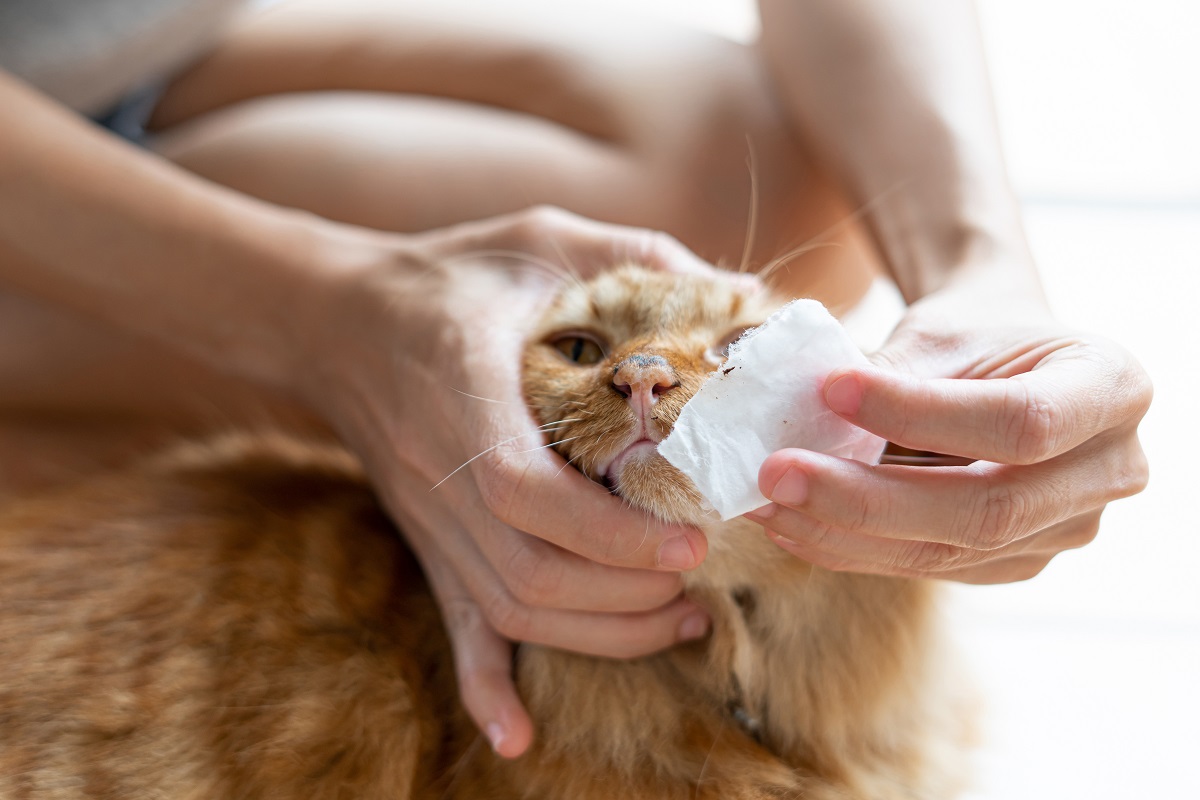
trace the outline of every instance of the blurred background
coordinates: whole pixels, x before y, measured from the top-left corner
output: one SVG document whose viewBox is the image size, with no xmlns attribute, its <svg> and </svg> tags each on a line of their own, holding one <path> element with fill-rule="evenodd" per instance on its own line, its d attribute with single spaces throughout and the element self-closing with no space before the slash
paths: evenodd
<svg viewBox="0 0 1200 800">
<path fill-rule="evenodd" d="M 1028 230 L 1052 305 L 1063 322 L 1113 338 L 1135 353 L 1153 377 L 1157 397 L 1140 430 L 1153 475 L 1145 493 L 1109 507 L 1098 539 L 1087 548 L 1060 556 L 1035 581 L 999 587 L 953 587 L 952 624 L 988 705 L 976 785 L 968 800 L 1153 798 L 1163 800 L 1200 798 L 1200 688 L 1200 514 L 1190 503 L 1200 497 L 1200 432 L 1200 356 L 1200 4 L 1192 0 L 983 0 L 978 4 L 1010 171 L 1022 202 Z M 748 42 L 758 29 L 750 0 L 640 0 L 637 7 Z"/>
</svg>

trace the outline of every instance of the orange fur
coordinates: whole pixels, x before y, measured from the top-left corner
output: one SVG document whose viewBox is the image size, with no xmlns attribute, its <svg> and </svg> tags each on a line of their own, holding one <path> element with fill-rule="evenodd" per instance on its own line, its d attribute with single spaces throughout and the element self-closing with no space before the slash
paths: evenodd
<svg viewBox="0 0 1200 800">
<path fill-rule="evenodd" d="M 570 798 L 869 798 L 883 800 L 950 797 L 961 780 L 967 719 L 934 624 L 932 586 L 914 581 L 826 572 L 785 555 L 746 520 L 712 524 L 703 516 L 694 486 L 653 452 L 629 459 L 609 480 L 627 501 L 665 518 L 703 523 L 712 542 L 709 559 L 686 578 L 687 592 L 714 616 L 710 638 L 626 663 L 522 645 L 516 663 L 517 683 L 538 727 L 531 752 L 510 763 L 493 756 L 456 701 L 450 650 L 426 584 L 349 456 L 337 448 L 274 436 L 242 436 L 180 449 L 127 471 L 17 505 L 0 520 L 0 797 L 27 798 Z M 552 433 L 561 454 L 594 480 L 628 441 L 633 420 L 626 398 L 613 390 L 613 367 L 630 354 L 661 356 L 679 382 L 654 405 L 656 433 L 664 435 L 713 365 L 710 352 L 736 331 L 762 321 L 775 301 L 747 296 L 711 280 L 624 268 L 565 291 L 526 350 L 524 386 L 541 422 L 566 421 Z M 589 367 L 571 363 L 549 343 L 562 331 L 584 331 L 606 344 L 606 358 Z"/>
</svg>

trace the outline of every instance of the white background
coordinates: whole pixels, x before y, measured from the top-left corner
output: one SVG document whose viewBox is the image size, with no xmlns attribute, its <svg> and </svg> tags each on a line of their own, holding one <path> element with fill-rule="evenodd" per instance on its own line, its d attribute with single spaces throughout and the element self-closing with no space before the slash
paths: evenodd
<svg viewBox="0 0 1200 800">
<path fill-rule="evenodd" d="M 1152 467 L 1152 484 L 1142 495 L 1110 506 L 1097 542 L 1080 551 L 1064 554 L 1033 582 L 1001 587 L 957 587 L 951 619 L 988 705 L 976 786 L 969 800 L 1111 799 L 1195 800 L 1200 797 L 1200 531 L 1196 507 L 1200 494 L 1200 376 L 1200 3 L 1190 0 L 981 0 L 982 23 L 1011 173 L 1023 203 L 1029 234 L 1053 305 L 1063 322 L 1114 338 L 1137 355 L 1155 380 L 1156 400 L 1140 430 Z M 757 30 L 752 4 L 743 0 L 645 0 L 638 6 L 746 40 Z"/>
</svg>

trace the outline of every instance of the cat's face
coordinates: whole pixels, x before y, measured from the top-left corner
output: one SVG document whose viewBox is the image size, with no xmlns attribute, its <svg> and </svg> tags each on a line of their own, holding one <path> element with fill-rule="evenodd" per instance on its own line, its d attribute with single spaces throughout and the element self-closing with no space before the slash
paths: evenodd
<svg viewBox="0 0 1200 800">
<path fill-rule="evenodd" d="M 524 364 L 524 390 L 536 418 L 546 426 L 546 439 L 570 464 L 640 508 L 669 521 L 700 522 L 702 498 L 690 480 L 663 459 L 655 448 L 670 432 L 682 408 L 709 375 L 723 362 L 726 347 L 747 328 L 761 324 L 782 302 L 765 292 L 724 280 L 624 267 L 604 273 L 587 283 L 568 286 L 545 315 L 526 348 Z"/>
</svg>

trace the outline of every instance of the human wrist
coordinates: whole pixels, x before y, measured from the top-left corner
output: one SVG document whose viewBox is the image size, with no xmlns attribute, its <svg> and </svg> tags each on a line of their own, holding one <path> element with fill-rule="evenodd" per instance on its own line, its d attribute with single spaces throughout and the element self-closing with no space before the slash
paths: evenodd
<svg viewBox="0 0 1200 800">
<path fill-rule="evenodd" d="M 293 305 L 282 325 L 281 348 L 270 358 L 273 376 L 260 375 L 320 413 L 330 385 L 352 382 L 356 367 L 403 344 L 411 346 L 425 315 L 418 293 L 405 286 L 425 273 L 430 259 L 411 237 L 320 220 L 307 225 L 283 246 L 297 278 L 292 288 Z"/>
</svg>

